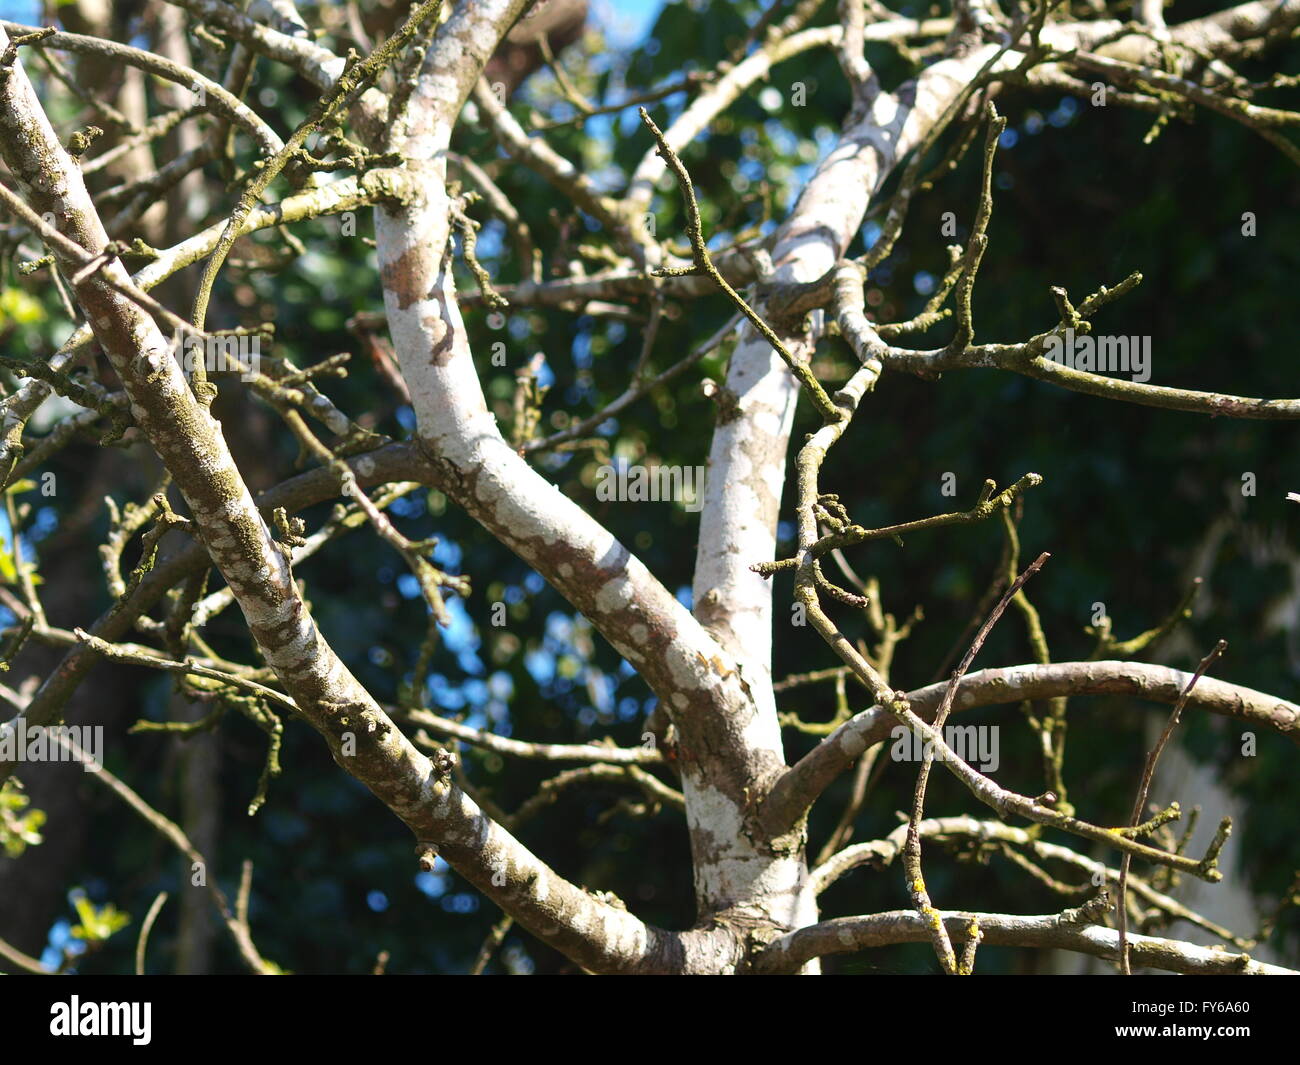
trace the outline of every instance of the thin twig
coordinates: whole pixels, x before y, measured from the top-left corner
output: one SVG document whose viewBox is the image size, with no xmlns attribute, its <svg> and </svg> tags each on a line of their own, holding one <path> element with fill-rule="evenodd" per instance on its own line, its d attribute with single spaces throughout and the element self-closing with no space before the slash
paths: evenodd
<svg viewBox="0 0 1300 1065">
<path fill-rule="evenodd" d="M 934 748 L 926 744 L 917 778 L 905 852 L 905 870 L 914 905 L 931 930 L 931 939 L 946 974 L 970 975 L 970 970 L 956 960 L 946 926 L 938 918 L 927 891 L 921 865 L 920 826 L 923 816 L 925 794 L 934 757 Z M 977 633 L 965 655 L 952 675 L 932 724 L 935 731 L 941 735 L 961 679 L 966 673 L 995 625 L 1012 599 L 1032 576 L 1038 572 L 1050 556 L 1044 551 L 1008 588 Z"/>
<path fill-rule="evenodd" d="M 1221 639 L 1203 659 L 1177 701 L 1155 746 L 1148 754 L 1129 823 L 1137 826 L 1146 803 L 1157 763 L 1180 719 L 1181 713 L 1192 690 L 1210 666 L 1226 650 L 1227 642 Z M 1132 854 L 1126 851 L 1121 860 L 1116 902 L 1119 939 L 1119 957 L 1123 975 L 1131 975 L 1129 951 L 1126 900 L 1128 875 Z"/>
<path fill-rule="evenodd" d="M 695 257 L 696 268 L 708 275 L 732 301 L 762 336 L 778 353 L 808 392 L 811 400 L 826 422 L 833 423 L 841 420 L 845 415 L 826 393 L 808 365 L 793 354 L 771 328 L 724 278 L 712 261 L 703 238 L 701 217 L 689 174 L 678 156 L 669 146 L 662 132 L 642 106 L 639 113 L 658 144 L 658 152 L 676 176 L 685 201 L 687 217 L 687 232 Z M 656 272 L 656 276 L 675 276 L 681 272 L 671 269 Z"/>
<path fill-rule="evenodd" d="M 167 891 L 161 891 L 155 898 L 144 918 L 137 941 L 135 959 L 135 969 L 136 975 L 145 975 L 145 960 L 148 938 L 155 922 L 163 906 L 169 897 Z"/>
</svg>

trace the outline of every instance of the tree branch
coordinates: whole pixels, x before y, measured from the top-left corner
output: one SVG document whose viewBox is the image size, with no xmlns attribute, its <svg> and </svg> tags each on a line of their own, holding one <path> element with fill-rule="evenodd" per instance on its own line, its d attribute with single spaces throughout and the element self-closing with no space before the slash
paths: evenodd
<svg viewBox="0 0 1300 1065">
<path fill-rule="evenodd" d="M 924 942 L 929 934 L 922 919 L 913 911 L 893 911 L 865 916 L 837 918 L 789 933 L 773 941 L 753 963 L 759 973 L 790 973 L 813 958 L 911 942 Z M 1022 916 L 993 913 L 944 912 L 941 916 L 951 937 L 960 942 L 966 939 L 970 922 L 974 917 L 987 945 L 1066 950 L 1114 961 L 1118 956 L 1118 933 L 1112 929 L 1082 923 L 1087 917 L 1076 910 L 1061 914 Z M 1236 954 L 1163 938 L 1133 935 L 1130 939 L 1133 960 L 1139 965 L 1187 974 L 1247 975 L 1300 975 L 1296 971 L 1252 960 L 1247 954 Z"/>
<path fill-rule="evenodd" d="M 1024 665 L 979 671 L 964 677 L 953 705 L 958 712 L 985 706 L 1079 695 L 1124 695 L 1174 705 L 1191 675 L 1169 667 L 1133 662 L 1103 661 Z M 833 780 L 856 761 L 867 748 L 888 739 L 898 724 L 896 717 L 878 705 L 856 715 L 810 751 L 774 785 L 765 805 L 763 819 L 772 827 L 788 824 L 802 815 Z M 1188 697 L 1188 706 L 1236 719 L 1252 727 L 1277 732 L 1300 745 L 1300 706 L 1270 695 L 1208 677 L 1202 679 Z M 907 693 L 907 699 L 914 712 L 923 719 L 931 719 L 942 701 L 946 681 Z"/>
</svg>

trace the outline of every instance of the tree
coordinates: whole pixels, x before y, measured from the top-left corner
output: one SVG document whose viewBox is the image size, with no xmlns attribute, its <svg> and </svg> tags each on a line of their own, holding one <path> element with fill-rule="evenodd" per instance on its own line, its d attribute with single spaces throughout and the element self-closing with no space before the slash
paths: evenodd
<svg viewBox="0 0 1300 1065">
<path fill-rule="evenodd" d="M 1141 274 L 1083 278 L 1090 295 L 1053 285 L 1054 324 L 1015 343 L 975 342 L 976 275 L 997 243 L 998 153 L 1016 144 L 1002 109 L 1042 96 L 1106 116 L 1145 112 L 1165 144 L 1183 119 L 1238 125 L 1283 161 L 1298 161 L 1283 97 L 1294 81 L 1268 66 L 1300 23 L 1294 4 L 1253 2 L 1165 24 L 1159 6 L 962 3 L 942 14 L 870 4 L 670 5 L 654 32 L 694 36 L 702 63 L 648 50 L 620 66 L 587 52 L 556 60 L 543 1 L 504 0 L 339 10 L 187 0 L 116 27 L 121 39 L 5 24 L 0 73 L 1 194 L 20 276 L 39 276 L 72 332 L 8 368 L 4 453 L 10 508 L 10 669 L 60 647 L 34 683 L 3 690 L 16 712 L 0 774 L 34 775 L 19 749 L 96 757 L 84 734 L 57 727 L 74 692 L 107 661 L 165 676 L 174 705 L 134 731 L 206 734 L 232 709 L 265 732 L 269 750 L 250 810 L 276 805 L 286 721 L 311 726 L 342 771 L 388 807 L 358 806 L 353 817 L 404 823 L 426 874 L 449 868 L 504 914 L 477 966 L 518 926 L 574 965 L 595 972 L 816 972 L 823 958 L 895 943 L 927 942 L 944 973 L 974 971 L 979 945 L 1061 949 L 1176 972 L 1283 972 L 1171 895 L 1182 877 L 1216 882 L 1230 822 L 1192 853 L 1177 803 L 1147 808 L 1160 754 L 1184 716 L 1219 715 L 1272 751 L 1297 737 L 1299 707 L 1250 684 L 1216 679 L 1223 643 L 1200 645 L 1194 672 L 1140 660 L 1192 614 L 1193 589 L 1143 635 L 1122 641 L 1095 592 L 1087 658 L 1055 662 L 1030 590 L 1054 579 L 1055 562 L 1021 556 L 1041 475 L 965 473 L 972 443 L 937 426 L 939 512 L 917 520 L 918 484 L 895 485 L 887 467 L 909 449 L 906 418 L 872 434 L 887 409 L 877 383 L 910 375 L 932 390 L 982 375 L 1082 394 L 1088 408 L 1175 412 L 1182 435 L 1208 416 L 1251 424 L 1300 417 L 1300 402 L 1161 384 L 1169 335 L 1135 328 L 1094 335 L 1094 317 L 1120 314 Z M 100 552 L 110 601 L 102 614 L 55 625 L 41 604 L 50 559 L 22 542 L 45 466 L 86 437 L 157 457 L 158 474 L 128 506 L 112 502 Z M 688 833 L 693 914 L 660 925 L 602 885 L 567 875 L 521 833 L 552 804 L 581 788 L 620 790 L 615 817 L 670 817 Z M 1065 759 L 1068 699 L 1101 694 L 1172 707 L 1144 765 L 1102 789 L 1071 787 Z M 887 614 L 881 596 L 905 597 L 913 542 L 976 556 L 990 530 L 1002 553 L 986 592 L 926 626 L 954 648 L 895 657 L 920 621 Z M 248 970 L 269 972 L 246 868 L 233 904 L 194 839 L 117 767 L 90 773 L 180 851 Z M 510 697 L 442 677 L 475 625 L 509 689 L 539 676 L 583 679 L 590 705 L 577 714 L 508 714 L 525 739 L 501 734 L 487 715 Z M 932 844 L 1001 860 L 1074 901 L 1032 917 L 969 904 Z M 897 906 L 832 916 L 818 898 L 854 867 L 885 865 Z M 531 571 L 570 605 L 566 648 L 521 645 Z M 905 823 L 871 842 L 852 842 L 888 762 L 910 768 Z M 341 303 L 377 279 L 385 307 L 346 320 L 376 372 L 359 386 L 334 345 Z M 360 557 L 405 567 L 388 592 L 341 586 L 311 559 L 337 558 L 346 537 Z M 551 69 L 531 117 L 511 94 L 520 68 L 492 58 L 507 35 Z M 1025 756 L 1003 763 L 1001 724 L 953 724 L 977 708 L 1023 704 Z M 1021 459 L 995 397 L 969 392 L 999 467 Z M 971 672 L 976 654 L 1014 619 L 1033 659 Z M 15 783 L 6 784 L 6 841 L 20 852 L 41 833 Z M 100 946 L 124 921 L 115 908 L 84 903 L 79 938 Z M 1244 240 L 1277 221 L 1277 202 L 1228 205 Z M 1021 336 L 1045 285 L 999 300 Z M 1156 934 L 1180 920 L 1232 946 L 1221 951 Z M 358 281 L 359 221 L 373 210 L 373 273 Z M 115 103 L 79 72 L 141 71 L 126 78 Z M 276 305 L 305 280 L 318 290 L 282 327 Z M 115 726 L 103 754 L 150 775 Z M 907 251 L 939 267 L 890 288 Z M 390 646 L 367 642 L 378 597 Z M 329 258 L 295 234 L 305 226 L 334 245 Z M 623 736 L 573 739 L 603 718 Z M 963 173 L 969 198 L 935 201 Z M 282 442 L 296 447 L 299 472 L 283 475 Z M 94 542 L 86 522 L 64 537 L 72 547 Z M 47 965 L 8 945 L 15 968 Z M 1043 167 L 1044 196 L 1069 179 Z M 1284 336 L 1257 306 L 1252 327 Z M 140 957 L 160 901 L 141 920 Z M 101 174 L 135 156 L 114 186 Z M 817 152 L 819 121 L 838 125 Z"/>
</svg>

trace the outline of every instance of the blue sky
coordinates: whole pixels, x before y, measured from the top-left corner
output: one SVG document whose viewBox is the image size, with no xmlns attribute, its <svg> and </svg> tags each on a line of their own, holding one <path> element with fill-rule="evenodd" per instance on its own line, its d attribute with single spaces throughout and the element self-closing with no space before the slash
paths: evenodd
<svg viewBox="0 0 1300 1065">
<path fill-rule="evenodd" d="M 38 24 L 40 4 L 36 0 L 0 0 L 0 16 L 7 20 L 28 24 Z"/>
<path fill-rule="evenodd" d="M 609 36 L 612 43 L 619 47 L 625 47 L 641 39 L 647 33 L 665 0 L 593 0 L 592 7 L 593 14 Z M 35 0 L 0 0 L 0 16 L 8 20 L 32 24 L 39 22 L 39 3 Z"/>
<path fill-rule="evenodd" d="M 664 4 L 664 0 L 593 0 L 592 13 L 605 31 L 612 45 L 623 48 L 640 41 L 648 32 Z"/>
</svg>

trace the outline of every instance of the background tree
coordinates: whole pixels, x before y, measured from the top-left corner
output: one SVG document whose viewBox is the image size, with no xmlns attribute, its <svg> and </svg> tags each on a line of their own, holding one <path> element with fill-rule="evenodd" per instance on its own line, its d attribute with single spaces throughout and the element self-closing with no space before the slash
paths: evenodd
<svg viewBox="0 0 1300 1065">
<path fill-rule="evenodd" d="M 803 967 L 997 971 L 1054 965 L 1049 948 L 1180 971 L 1250 971 L 1295 961 L 1295 843 L 1285 817 L 1300 647 L 1290 426 L 1294 386 L 1280 357 L 1296 228 L 1290 110 L 1294 4 L 1180 5 L 1169 16 L 1099 5 L 674 4 L 635 9 L 641 29 L 569 3 L 250 5 L 61 5 L 56 34 L 6 22 L 0 85 L 5 251 L 8 686 L 2 692 L 25 727 L 65 721 L 104 726 L 106 773 L 7 760 L 0 930 L 12 968 L 226 970 L 780 971 Z M 1145 757 L 1178 704 L 1177 736 L 1240 792 L 1248 815 L 1226 842 L 1216 795 L 1195 835 L 1187 822 L 1135 805 Z M 1063 368 L 1049 344 L 1088 331 L 1150 340 L 1150 377 Z M 983 644 L 951 702 L 955 739 L 996 742 L 999 766 L 917 762 L 955 665 Z M 1267 927 L 1229 929 L 1176 900 L 1194 878 L 1252 884 Z M 708 465 L 703 494 L 638 502 L 636 480 Z M 244 362 L 186 368 L 172 356 L 179 340 Z M 1046 549 L 1053 558 L 1013 597 L 1013 582 Z M 1189 682 L 1221 636 L 1231 645 Z"/>
</svg>

